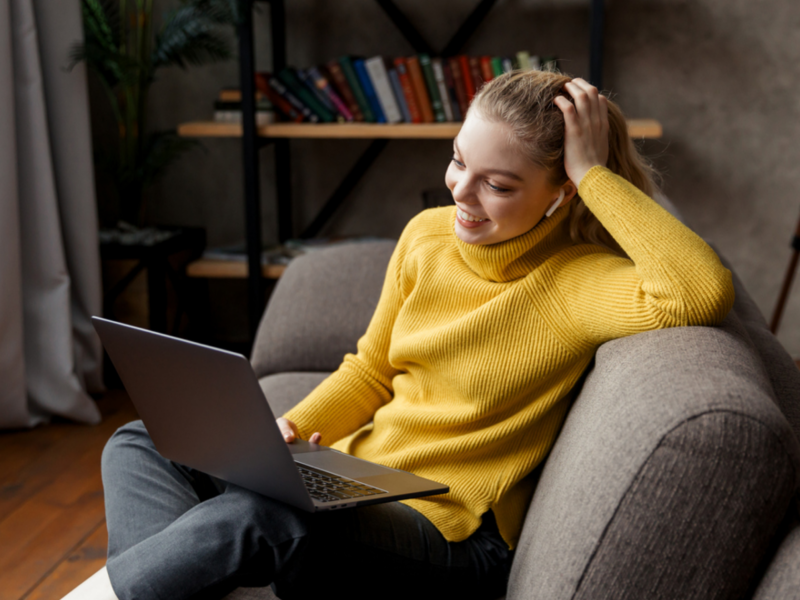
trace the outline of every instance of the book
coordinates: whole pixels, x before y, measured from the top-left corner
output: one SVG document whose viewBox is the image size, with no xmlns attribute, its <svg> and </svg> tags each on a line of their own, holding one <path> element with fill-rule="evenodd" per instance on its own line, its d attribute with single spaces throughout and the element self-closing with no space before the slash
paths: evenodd
<svg viewBox="0 0 800 600">
<path fill-rule="evenodd" d="M 396 68 L 390 68 L 388 73 L 392 88 L 401 112 L 404 122 L 411 123 L 412 121 L 401 83 Z"/>
<path fill-rule="evenodd" d="M 310 109 L 324 122 L 333 122 L 335 117 L 298 78 L 293 69 L 287 66 L 277 73 L 277 78 Z"/>
<path fill-rule="evenodd" d="M 217 100 L 221 102 L 241 102 L 242 95 L 240 88 L 222 88 L 219 93 Z M 255 95 L 257 103 L 260 100 L 264 100 L 266 97 L 261 90 L 257 90 Z"/>
<path fill-rule="evenodd" d="M 340 64 L 337 60 L 331 60 L 323 67 L 319 67 L 320 71 L 333 86 L 347 106 L 356 122 L 364 122 L 365 118 L 364 114 L 347 80 Z"/>
<path fill-rule="evenodd" d="M 467 95 L 466 85 L 464 84 L 461 63 L 458 57 L 448 57 L 448 63 L 454 83 L 455 89 L 457 96 L 457 100 L 462 117 L 462 121 L 466 116 L 469 105 L 469 101 Z"/>
<path fill-rule="evenodd" d="M 512 61 L 511 58 L 507 57 L 503 57 L 501 60 L 503 68 L 504 73 L 508 73 L 514 70 L 514 66 Z"/>
<path fill-rule="evenodd" d="M 217 122 L 234 123 L 241 123 L 243 114 L 241 102 L 226 102 L 216 101 L 214 106 L 213 121 Z M 262 126 L 275 122 L 275 113 L 270 103 L 268 106 L 257 107 L 255 115 L 255 122 L 257 126 Z"/>
<path fill-rule="evenodd" d="M 365 122 L 376 122 L 376 116 L 373 111 L 370 104 L 365 95 L 357 74 L 356 74 L 352 59 L 348 56 L 342 56 L 339 60 L 339 64 L 347 82 L 364 116 Z"/>
<path fill-rule="evenodd" d="M 481 70 L 480 61 L 479 57 L 472 56 L 468 58 L 469 67 L 474 89 L 473 95 L 479 91 L 484 82 Z"/>
<path fill-rule="evenodd" d="M 491 60 L 492 69 L 494 77 L 496 77 L 503 74 L 504 72 L 501 59 L 500 57 L 493 57 Z"/>
<path fill-rule="evenodd" d="M 464 55 L 458 55 L 458 61 L 466 93 L 467 100 L 470 104 L 475 93 L 475 85 L 472 78 L 468 57 Z"/>
<path fill-rule="evenodd" d="M 318 88 L 306 69 L 296 68 L 295 72 L 298 78 L 322 105 L 333 115 L 335 120 L 338 120 L 337 117 L 343 117 L 336 108 L 327 96 Z"/>
<path fill-rule="evenodd" d="M 376 93 L 365 67 L 364 59 L 358 58 L 354 58 L 353 62 L 353 66 L 358 79 L 365 96 L 375 117 L 377 123 L 385 123 L 386 119 L 377 97 Z"/>
<path fill-rule="evenodd" d="M 280 106 L 279 102 L 273 98 L 273 94 L 284 99 L 287 103 L 307 121 L 312 123 L 316 123 L 320 122 L 320 117 L 309 108 L 282 83 L 279 79 L 269 72 L 265 72 L 261 74 L 267 82 L 267 96 L 278 106 Z"/>
<path fill-rule="evenodd" d="M 491 56 L 481 56 L 479 59 L 480 65 L 481 75 L 484 82 L 490 81 L 494 78 L 494 74 L 491 62 Z"/>
<path fill-rule="evenodd" d="M 436 122 L 444 122 L 446 118 L 443 108 L 435 77 L 432 69 L 430 55 L 423 53 L 419 55 L 419 62 L 427 88 L 434 116 Z"/>
<path fill-rule="evenodd" d="M 442 59 L 442 68 L 452 112 L 454 122 L 463 121 L 463 116 L 461 112 L 459 101 L 451 68 L 449 61 Z"/>
<path fill-rule="evenodd" d="M 395 66 L 402 89 L 406 104 L 408 108 L 412 123 L 422 123 L 422 117 L 415 91 L 413 87 L 407 67 L 406 59 L 402 57 L 394 58 Z"/>
<path fill-rule="evenodd" d="M 520 70 L 527 71 L 532 69 L 530 61 L 530 55 L 528 51 L 519 51 L 516 53 L 517 61 Z"/>
<path fill-rule="evenodd" d="M 384 58 L 381 56 L 375 56 L 364 61 L 364 66 L 372 84 L 379 103 L 387 123 L 397 123 L 403 121 L 403 117 L 392 87 L 389 77 Z"/>
<path fill-rule="evenodd" d="M 557 57 L 553 56 L 549 56 L 545 57 L 542 57 L 541 60 L 542 63 L 541 70 L 546 71 L 555 72 L 559 71 L 558 65 L 558 61 Z"/>
<path fill-rule="evenodd" d="M 411 83 L 422 118 L 422 122 L 427 123 L 434 122 L 434 115 L 426 84 L 423 76 L 418 57 L 412 56 L 406 59 L 406 63 Z"/>
<path fill-rule="evenodd" d="M 437 89 L 444 114 L 445 120 L 451 122 L 455 120 L 450 101 L 448 90 L 445 81 L 441 58 L 436 57 L 431 59 L 431 66 L 437 87 Z"/>
<path fill-rule="evenodd" d="M 355 121 L 354 116 L 342 99 L 336 92 L 329 81 L 319 68 L 315 67 L 311 67 L 307 71 L 314 84 L 328 99 L 345 121 L 350 122 Z"/>
</svg>

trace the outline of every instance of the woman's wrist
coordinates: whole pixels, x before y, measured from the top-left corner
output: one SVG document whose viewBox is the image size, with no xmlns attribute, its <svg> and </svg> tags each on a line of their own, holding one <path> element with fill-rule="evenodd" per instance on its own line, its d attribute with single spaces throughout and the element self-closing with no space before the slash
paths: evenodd
<svg viewBox="0 0 800 600">
<path fill-rule="evenodd" d="M 586 174 L 592 169 L 597 166 L 605 166 L 598 162 L 581 166 L 581 167 L 571 169 L 572 171 L 570 178 L 577 188 L 579 188 L 581 183 L 585 177 Z"/>
</svg>

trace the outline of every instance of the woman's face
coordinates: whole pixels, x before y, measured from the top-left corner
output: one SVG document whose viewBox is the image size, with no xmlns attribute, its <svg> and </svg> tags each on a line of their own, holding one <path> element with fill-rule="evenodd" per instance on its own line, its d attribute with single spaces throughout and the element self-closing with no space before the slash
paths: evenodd
<svg viewBox="0 0 800 600">
<path fill-rule="evenodd" d="M 560 187 L 549 184 L 546 171 L 529 160 L 510 142 L 510 130 L 507 125 L 485 121 L 478 113 L 470 112 L 454 142 L 454 155 L 446 172 L 445 181 L 453 196 L 457 207 L 455 230 L 457 236 L 466 243 L 485 245 L 506 241 L 530 231 L 542 218 L 550 206 L 558 200 Z M 574 195 L 572 183 L 563 186 L 567 194 L 562 206 Z"/>
</svg>

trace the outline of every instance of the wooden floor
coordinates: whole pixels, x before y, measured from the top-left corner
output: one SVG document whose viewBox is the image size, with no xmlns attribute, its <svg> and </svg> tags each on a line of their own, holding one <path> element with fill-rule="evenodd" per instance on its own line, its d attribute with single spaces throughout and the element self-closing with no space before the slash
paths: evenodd
<svg viewBox="0 0 800 600">
<path fill-rule="evenodd" d="M 104 418 L 101 424 L 94 426 L 60 423 L 40 427 L 30 431 L 0 433 L 0 600 L 58 600 L 105 564 L 107 542 L 100 468 L 100 457 L 104 444 L 119 426 L 138 417 L 124 391 L 109 391 L 98 403 Z"/>
</svg>

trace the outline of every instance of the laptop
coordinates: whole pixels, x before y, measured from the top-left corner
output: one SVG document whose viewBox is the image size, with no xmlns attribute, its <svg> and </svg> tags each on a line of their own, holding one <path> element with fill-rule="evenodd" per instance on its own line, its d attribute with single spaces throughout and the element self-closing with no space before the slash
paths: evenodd
<svg viewBox="0 0 800 600">
<path fill-rule="evenodd" d="M 92 316 L 93 324 L 147 430 L 160 454 L 168 459 L 310 512 L 340 509 L 449 492 L 448 486 L 405 472 L 360 459 L 324 446 L 298 440 L 289 444 L 283 438 L 274 416 L 248 360 L 242 355 Z"/>
</svg>

